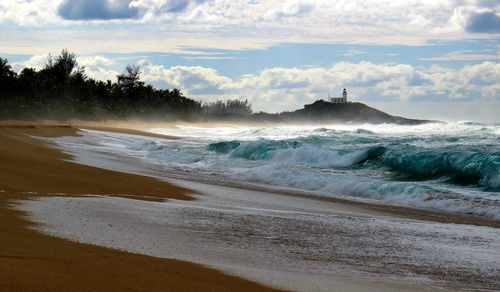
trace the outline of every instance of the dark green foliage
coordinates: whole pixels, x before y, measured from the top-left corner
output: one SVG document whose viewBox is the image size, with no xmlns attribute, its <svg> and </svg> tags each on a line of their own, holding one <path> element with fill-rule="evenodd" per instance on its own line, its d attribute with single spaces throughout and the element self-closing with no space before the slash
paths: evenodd
<svg viewBox="0 0 500 292">
<path fill-rule="evenodd" d="M 150 85 L 145 85 L 140 79 L 140 67 L 133 65 L 128 65 L 124 73 L 117 76 L 118 82 L 105 81 L 98 81 L 87 77 L 83 67 L 78 67 L 75 55 L 64 49 L 56 59 L 49 55 L 46 66 L 38 71 L 31 68 L 25 68 L 18 75 L 12 70 L 6 59 L 0 58 L 0 119 L 49 119 L 64 120 L 76 118 L 83 119 L 129 118 L 164 119 L 193 119 L 199 117 L 201 110 L 201 103 L 183 96 L 180 90 L 155 89 Z"/>
<path fill-rule="evenodd" d="M 15 76 L 15 74 L 12 70 L 11 66 L 9 65 L 8 64 L 8 60 L 6 59 L 0 58 L 0 80 L 5 80 L 8 78 Z"/>
<path fill-rule="evenodd" d="M 144 83 L 139 81 L 141 72 L 140 71 L 140 67 L 135 65 L 127 65 L 125 72 L 126 70 L 126 72 L 117 76 L 118 83 L 120 86 L 127 87 L 139 87 L 145 84 L 142 84 Z"/>
<path fill-rule="evenodd" d="M 252 114 L 251 104 L 246 100 L 238 100 L 236 99 L 232 100 L 230 99 L 225 102 L 218 100 L 215 102 L 204 104 L 202 108 L 203 112 L 206 116 L 210 118 L 221 119 L 249 119 Z"/>
</svg>

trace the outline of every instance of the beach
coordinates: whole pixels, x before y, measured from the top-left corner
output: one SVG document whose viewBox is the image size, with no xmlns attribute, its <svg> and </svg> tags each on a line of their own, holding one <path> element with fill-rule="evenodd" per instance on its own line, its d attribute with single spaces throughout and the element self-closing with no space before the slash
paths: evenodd
<svg viewBox="0 0 500 292">
<path fill-rule="evenodd" d="M 473 289 L 498 290 L 498 219 L 472 214 L 452 213 L 337 198 L 322 198 L 303 192 L 269 189 L 246 185 L 214 183 L 195 172 L 176 172 L 147 164 L 142 160 L 93 149 L 96 139 L 105 134 L 114 140 L 175 141 L 181 137 L 151 131 L 152 125 L 81 123 L 65 124 L 8 122 L 1 124 L 0 192 L 2 221 L 0 279 L 8 290 L 97 290 L 245 291 L 281 289 L 300 291 L 364 291 L 368 290 L 405 291 Z"/>
<path fill-rule="evenodd" d="M 210 269 L 186 262 L 143 256 L 97 246 L 72 242 L 64 239 L 47 236 L 32 229 L 37 223 L 25 220 L 24 213 L 12 209 L 14 200 L 25 199 L 30 200 L 45 196 L 55 196 L 61 193 L 71 196 L 79 196 L 85 194 L 117 195 L 139 199 L 157 201 L 170 198 L 192 199 L 185 194 L 189 191 L 151 178 L 89 167 L 65 161 L 69 156 L 51 148 L 47 144 L 31 136 L 55 137 L 65 135 L 76 135 L 76 129 L 69 126 L 25 123 L 9 123 L 0 125 L 1 144 L 0 172 L 1 224 L 0 280 L 3 291 L 88 291 L 92 290 L 107 291 L 125 290 L 146 291 L 233 291 L 237 290 L 260 291 L 273 290 L 257 284 Z"/>
</svg>

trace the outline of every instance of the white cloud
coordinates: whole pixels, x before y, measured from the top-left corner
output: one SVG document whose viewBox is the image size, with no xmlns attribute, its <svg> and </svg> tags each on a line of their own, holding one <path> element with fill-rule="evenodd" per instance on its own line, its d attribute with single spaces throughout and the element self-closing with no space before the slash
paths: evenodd
<svg viewBox="0 0 500 292">
<path fill-rule="evenodd" d="M 212 101 L 217 99 L 240 98 L 248 99 L 252 104 L 255 111 L 277 112 L 297 109 L 320 98 L 326 98 L 328 94 L 339 95 L 344 87 L 348 89 L 350 100 L 370 103 L 385 102 L 417 101 L 421 103 L 438 102 L 455 102 L 500 103 L 500 62 L 487 61 L 476 65 L 468 65 L 461 68 L 448 68 L 435 65 L 426 67 L 403 64 L 377 64 L 369 62 L 339 62 L 328 67 L 285 68 L 281 67 L 269 68 L 254 74 L 247 74 L 234 78 L 222 75 L 216 69 L 199 66 L 180 66 L 166 67 L 143 60 L 138 63 L 142 71 L 141 79 L 157 87 L 181 89 L 186 96 L 203 101 Z M 77 58 L 79 66 L 85 66 L 85 72 L 89 77 L 102 80 L 114 80 L 119 73 L 114 68 L 123 66 L 114 60 L 100 56 L 81 56 Z M 25 67 L 32 67 L 39 69 L 45 66 L 48 54 L 34 56 L 25 62 L 12 64 L 17 71 Z"/>
<path fill-rule="evenodd" d="M 442 56 L 436 57 L 421 58 L 420 60 L 429 61 L 468 61 L 489 60 L 495 60 L 500 59 L 500 50 L 497 52 L 492 54 L 491 51 L 484 51 L 486 50 L 481 51 L 465 50 L 461 50 L 459 51 L 455 51 L 444 54 Z"/>
<path fill-rule="evenodd" d="M 57 15 L 56 10 L 61 1 L 62 0 L 35 0 L 31 1 L 21 0 L 2 0 L 0 3 L 0 23 L 12 23 L 23 26 L 30 26 L 37 27 L 58 22 L 62 21 Z"/>
<path fill-rule="evenodd" d="M 186 67 L 188 66 L 175 66 L 168 69 L 161 65 L 154 65 L 146 61 L 141 61 L 139 64 L 143 71 L 142 79 L 161 85 L 167 88 L 177 88 L 182 89 L 191 94 L 205 94 L 209 95 L 216 94 L 224 94 L 227 88 L 231 84 L 232 80 L 227 77 L 219 75 L 215 69 L 198 66 Z"/>
<path fill-rule="evenodd" d="M 85 72 L 88 77 L 99 80 L 116 80 L 116 76 L 120 73 L 112 69 L 112 68 L 116 66 L 116 62 L 114 60 L 100 56 L 82 56 L 77 58 L 77 62 L 80 67 L 85 67 Z"/>
<path fill-rule="evenodd" d="M 109 67 L 115 65 L 115 61 L 111 59 L 100 56 L 81 56 L 77 58 L 77 61 L 79 65 L 84 66 L 88 69 L 95 69 Z"/>
<path fill-rule="evenodd" d="M 276 9 L 272 9 L 268 11 L 266 16 L 274 19 L 282 17 L 299 16 L 303 14 L 306 14 L 314 10 L 318 4 L 318 2 L 310 0 L 288 0 L 280 7 Z"/>
<path fill-rule="evenodd" d="M 365 61 L 357 63 L 339 62 L 329 67 L 284 68 L 280 67 L 266 69 L 256 74 L 247 74 L 234 78 L 222 75 L 216 69 L 199 66 L 174 66 L 169 68 L 143 60 L 139 62 L 142 71 L 141 79 L 158 87 L 169 88 L 179 88 L 188 96 L 206 101 L 212 101 L 219 98 L 248 98 L 253 104 L 255 110 L 279 111 L 296 109 L 319 98 L 326 98 L 328 93 L 339 94 L 343 88 L 348 88 L 351 100 L 366 101 L 442 100 L 500 100 L 500 63 L 487 61 L 476 65 L 468 65 L 458 69 L 438 66 L 418 67 L 406 64 L 377 64 Z M 114 80 L 119 73 L 115 70 L 118 62 L 101 56 L 81 56 L 77 58 L 78 66 L 84 66 L 86 74 L 92 78 L 103 80 Z M 26 67 L 43 68 L 47 62 L 48 54 L 34 56 L 25 62 L 11 64 L 16 71 Z"/>
<path fill-rule="evenodd" d="M 437 66 L 425 67 L 415 67 L 410 65 L 376 64 L 369 62 L 352 63 L 348 62 L 339 62 L 328 68 L 269 68 L 257 74 L 247 74 L 234 79 L 221 75 L 215 69 L 196 66 L 177 66 L 169 68 L 159 65 L 154 65 L 145 61 L 140 64 L 144 72 L 143 80 L 168 88 L 180 88 L 188 96 L 206 101 L 222 98 L 248 98 L 252 103 L 255 110 L 279 111 L 296 109 L 319 98 L 326 98 L 328 93 L 339 94 L 344 87 L 348 88 L 351 100 L 357 101 L 406 100 L 422 101 L 437 100 L 446 101 L 463 99 L 472 100 L 495 100 L 500 98 L 500 63 L 486 62 L 477 65 L 467 66 L 460 69 L 445 68 Z"/>
<path fill-rule="evenodd" d="M 366 54 L 367 52 L 354 49 L 349 49 L 351 50 L 348 50 L 344 53 L 339 55 L 346 56 L 350 56 Z"/>
<path fill-rule="evenodd" d="M 84 67 L 86 75 L 91 78 L 99 80 L 116 80 L 116 76 L 120 73 L 112 69 L 117 65 L 114 60 L 100 56 L 81 56 L 76 58 L 78 67 Z M 22 69 L 27 68 L 33 68 L 36 70 L 41 70 L 48 64 L 48 60 L 52 54 L 48 54 L 33 55 L 29 60 L 22 62 L 11 63 L 13 70 L 19 73 Z"/>
<path fill-rule="evenodd" d="M 25 68 L 32 68 L 37 70 L 41 69 L 47 65 L 50 54 L 46 52 L 46 54 L 35 55 L 30 58 L 29 60 L 22 62 L 20 62 L 12 63 L 12 67 L 14 71 L 18 72 Z"/>
<path fill-rule="evenodd" d="M 128 22 L 151 22 L 155 23 L 180 17 L 188 21 L 190 16 L 194 18 L 203 14 L 204 12 L 196 8 L 202 4 L 207 0 L 94 0 L 90 1 L 68 0 L 2 0 L 0 3 L 0 24 L 5 23 L 10 23 L 23 26 L 37 27 L 56 24 L 69 25 L 75 22 L 81 24 L 87 22 L 91 22 L 94 24 L 103 24 L 108 21 L 113 23 Z"/>
<path fill-rule="evenodd" d="M 500 89 L 500 63 L 486 62 L 476 65 L 470 66 L 466 66 L 459 71 L 459 82 L 463 82 L 469 85 L 474 85 L 485 86 L 486 89 L 489 86 L 493 86 Z"/>
<path fill-rule="evenodd" d="M 473 32 L 488 32 L 493 33 L 497 30 L 470 25 L 474 15 L 487 16 L 491 17 L 500 10 L 499 1 L 431 0 L 396 1 L 388 0 L 340 0 L 336 1 L 318 0 L 279 0 L 257 1 L 201 0 L 108 0 L 104 10 L 70 0 L 61 1 L 39 0 L 3 0 L 0 4 L 0 24 L 7 23 L 24 26 L 47 26 L 61 24 L 69 28 L 76 24 L 80 31 L 89 20 L 92 25 L 106 25 L 110 23 L 117 25 L 112 30 L 132 34 L 129 39 L 133 37 L 142 40 L 143 47 L 138 50 L 144 51 L 147 46 L 154 46 L 159 34 L 170 36 L 175 32 L 186 33 L 197 33 L 204 41 L 220 48 L 233 44 L 223 40 L 236 38 L 240 42 L 245 41 L 248 47 L 251 43 L 262 42 L 274 44 L 282 42 L 328 42 L 371 43 L 375 41 L 381 44 L 422 44 L 431 39 L 463 39 L 471 36 Z M 118 25 L 127 22 L 127 27 L 136 25 L 142 34 L 134 34 L 129 31 L 124 32 Z M 71 8 L 77 7 L 77 13 L 70 9 L 65 20 L 58 15 L 67 6 Z M 175 38 L 179 46 L 192 44 L 192 39 Z"/>
<path fill-rule="evenodd" d="M 165 20 L 170 20 L 174 18 L 176 13 L 180 17 L 186 20 L 192 19 L 196 16 L 204 15 L 204 12 L 198 8 L 202 4 L 207 0 L 135 0 L 130 2 L 129 8 L 140 9 L 142 16 L 142 21 L 151 22 L 157 22 Z"/>
</svg>

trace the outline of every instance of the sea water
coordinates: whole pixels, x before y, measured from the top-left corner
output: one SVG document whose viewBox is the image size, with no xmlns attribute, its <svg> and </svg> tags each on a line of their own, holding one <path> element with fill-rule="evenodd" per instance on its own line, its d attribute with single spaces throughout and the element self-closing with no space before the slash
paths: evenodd
<svg viewBox="0 0 500 292">
<path fill-rule="evenodd" d="M 87 131 L 88 135 L 96 137 L 91 146 L 103 152 L 111 152 L 141 160 L 144 164 L 153 165 L 167 176 L 203 181 L 218 184 L 256 187 L 301 192 L 321 196 L 370 201 L 384 204 L 399 205 L 477 215 L 500 219 L 500 124 L 487 124 L 467 122 L 433 123 L 415 126 L 406 126 L 390 124 L 289 126 L 228 126 L 222 127 L 184 126 L 147 129 L 154 133 L 177 136 L 179 140 L 148 138 L 112 133 Z"/>
<path fill-rule="evenodd" d="M 338 204 L 315 197 L 332 197 L 463 213 L 471 213 L 488 218 L 500 218 L 499 189 L 499 154 L 500 124 L 440 123 L 413 126 L 379 125 L 263 126 L 208 127 L 203 125 L 148 129 L 152 132 L 177 136 L 179 140 L 98 131 L 82 130 L 82 137 L 49 138 L 73 154 L 76 161 L 100 167 L 168 178 L 175 183 L 200 192 L 195 201 L 151 202 L 103 196 L 71 197 L 48 197 L 24 202 L 20 209 L 34 216 L 33 221 L 44 223 L 39 228 L 46 233 L 82 242 L 96 244 L 154 256 L 192 261 L 276 287 L 300 291 L 331 291 L 337 276 L 385 282 L 392 281 L 436 287 L 443 286 L 466 290 L 497 291 L 499 286 L 500 235 L 497 227 L 418 221 L 385 216 L 370 211 L 338 210 Z M 313 195 L 309 196 L 292 196 L 255 190 L 274 190 Z M 245 187 L 235 189 L 232 185 Z"/>
</svg>

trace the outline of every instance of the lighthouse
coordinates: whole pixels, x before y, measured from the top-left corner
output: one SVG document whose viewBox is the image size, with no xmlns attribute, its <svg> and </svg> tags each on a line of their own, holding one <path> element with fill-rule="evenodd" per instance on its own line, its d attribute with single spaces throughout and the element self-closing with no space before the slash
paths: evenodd
<svg viewBox="0 0 500 292">
<path fill-rule="evenodd" d="M 347 103 L 347 90 L 344 88 L 343 90 L 342 97 L 329 97 L 331 103 Z"/>
</svg>

